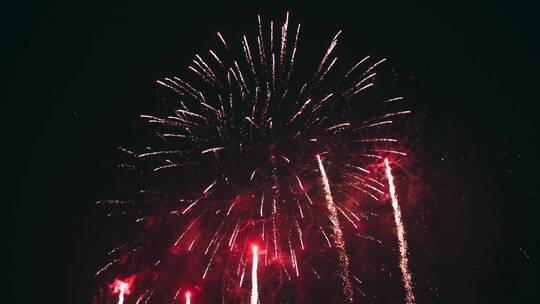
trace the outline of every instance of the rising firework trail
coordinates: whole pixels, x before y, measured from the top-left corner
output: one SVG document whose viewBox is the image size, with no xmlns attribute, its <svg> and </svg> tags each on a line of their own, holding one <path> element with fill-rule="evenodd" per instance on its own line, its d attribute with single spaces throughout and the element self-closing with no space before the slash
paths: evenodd
<svg viewBox="0 0 540 304">
<path fill-rule="evenodd" d="M 142 114 L 141 118 L 155 136 L 145 138 L 139 148 L 120 148 L 123 158 L 120 168 L 133 176 L 138 189 L 126 199 L 103 199 L 96 203 L 111 219 L 127 218 L 133 226 L 125 231 L 138 231 L 135 235 L 117 236 L 124 241 L 111 250 L 95 275 L 110 281 L 119 273 L 137 274 L 138 283 L 133 296 L 141 303 L 160 303 L 177 299 L 178 292 L 188 286 L 210 287 L 221 291 L 222 302 L 240 302 L 263 303 L 275 298 L 280 302 L 290 302 L 297 295 L 310 294 L 301 290 L 306 282 L 327 279 L 326 273 L 338 273 L 331 280 L 340 280 L 340 302 L 353 303 L 364 293 L 354 293 L 350 278 L 357 277 L 363 261 L 347 256 L 350 240 L 361 234 L 362 241 L 380 243 L 378 239 L 361 230 L 380 214 L 364 210 L 383 199 L 388 191 L 384 174 L 372 168 L 389 155 L 402 157 L 400 137 L 394 125 L 411 112 L 404 108 L 403 98 L 384 91 L 384 84 L 375 86 L 380 68 L 387 60 L 364 55 L 351 61 L 337 56 L 343 31 L 328 36 L 328 49 L 315 52 L 300 40 L 304 29 L 287 14 L 283 20 L 266 22 L 258 15 L 256 30 L 236 36 L 218 32 L 211 49 L 196 53 L 187 67 L 188 75 L 164 77 L 156 82 L 163 101 L 156 113 Z M 328 253 L 334 256 L 333 263 L 322 263 Z M 251 261 L 251 288 L 249 284 L 250 257 Z M 192 294 L 185 293 L 187 304 Z M 296 289 L 294 295 L 284 291 Z"/>
<path fill-rule="evenodd" d="M 191 304 L 191 294 L 188 290 L 188 292 L 186 292 L 185 296 L 186 300 L 185 303 L 187 304 Z"/>
<path fill-rule="evenodd" d="M 122 283 L 120 287 L 119 296 L 118 295 L 118 300 L 117 304 L 123 304 L 124 302 L 124 298 L 125 290 L 127 287 L 125 283 Z"/>
<path fill-rule="evenodd" d="M 254 245 L 252 248 L 252 271 L 251 275 L 252 279 L 251 288 L 251 304 L 257 304 L 259 303 L 258 282 L 257 272 L 258 266 L 258 247 Z"/>
<path fill-rule="evenodd" d="M 124 304 L 125 296 L 131 293 L 131 283 L 129 282 L 133 281 L 129 279 L 125 281 L 117 279 L 116 278 L 115 282 L 110 285 L 111 289 L 114 294 L 118 294 L 118 299 L 117 304 Z"/>
<path fill-rule="evenodd" d="M 385 170 L 389 188 L 389 191 L 392 203 L 394 217 L 399 245 L 400 259 L 399 264 L 402 275 L 402 278 L 406 295 L 406 303 L 411 304 L 415 303 L 415 297 L 413 292 L 412 277 L 408 267 L 408 248 L 407 241 L 405 237 L 405 229 L 402 221 L 401 212 L 395 188 L 394 180 L 388 158 L 384 158 L 385 166 Z"/>
<path fill-rule="evenodd" d="M 349 303 L 353 303 L 353 291 L 349 276 L 349 259 L 346 252 L 342 231 L 340 227 L 337 211 L 333 198 L 328 177 L 320 155 L 318 153 L 316 156 L 318 163 L 326 201 L 326 207 L 328 210 L 328 216 L 332 224 L 332 236 L 339 260 L 339 268 L 337 272 L 341 280 L 343 292 L 345 302 Z"/>
</svg>

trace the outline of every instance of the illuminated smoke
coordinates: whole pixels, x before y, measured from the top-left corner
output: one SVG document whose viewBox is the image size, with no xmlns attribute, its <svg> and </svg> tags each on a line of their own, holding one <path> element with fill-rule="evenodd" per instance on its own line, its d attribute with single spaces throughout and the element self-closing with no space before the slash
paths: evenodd
<svg viewBox="0 0 540 304">
<path fill-rule="evenodd" d="M 330 183 L 320 156 L 318 153 L 317 158 L 325 195 L 327 209 L 329 213 L 329 218 L 332 223 L 332 234 L 334 242 L 338 255 L 340 268 L 337 273 L 342 282 L 343 294 L 345 297 L 345 302 L 349 303 L 353 303 L 353 295 L 352 286 L 349 277 L 349 260 L 345 248 L 345 244 L 339 224 L 338 216 L 335 203 L 334 203 L 330 187 Z"/>
<path fill-rule="evenodd" d="M 254 304 L 258 304 L 258 300 L 259 296 L 258 291 L 258 281 L 257 277 L 258 259 L 258 247 L 253 245 L 252 250 L 253 255 L 252 270 L 252 275 L 251 273 L 252 279 L 251 302 L 249 303 Z"/>
<path fill-rule="evenodd" d="M 406 294 L 406 303 L 411 304 L 415 303 L 415 297 L 413 291 L 412 281 L 412 277 L 410 272 L 408 268 L 408 249 L 407 242 L 405 236 L 405 231 L 401 216 L 401 212 L 399 206 L 394 183 L 394 178 L 392 174 L 388 159 L 387 158 L 384 160 L 386 168 L 386 172 L 392 204 L 398 239 L 399 244 L 400 258 L 400 269 L 401 269 L 404 287 Z"/>
</svg>

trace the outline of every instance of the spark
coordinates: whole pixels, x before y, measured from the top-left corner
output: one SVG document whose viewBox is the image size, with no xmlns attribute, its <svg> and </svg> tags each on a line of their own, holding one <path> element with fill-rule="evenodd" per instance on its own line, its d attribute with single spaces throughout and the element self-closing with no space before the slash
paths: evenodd
<svg viewBox="0 0 540 304">
<path fill-rule="evenodd" d="M 182 214 L 185 214 L 194 206 L 201 200 L 202 200 L 202 196 L 201 198 L 199 198 L 192 202 L 188 207 L 183 210 Z"/>
<path fill-rule="evenodd" d="M 220 151 L 225 149 L 225 147 L 213 147 L 215 148 L 211 148 L 201 151 L 201 154 L 205 154 L 211 152 L 215 152 Z"/>
<path fill-rule="evenodd" d="M 326 240 L 328 247 L 330 248 L 332 247 L 329 239 L 327 235 L 323 229 L 321 229 L 323 228 L 319 226 L 320 230 L 323 235 L 325 240 Z"/>
<path fill-rule="evenodd" d="M 415 303 L 415 297 L 413 292 L 412 277 L 408 267 L 408 248 L 407 241 L 405 237 L 405 229 L 402 221 L 400 208 L 395 188 L 394 179 L 388 159 L 386 157 L 384 161 L 386 169 L 386 173 L 393 210 L 397 233 L 400 255 L 400 262 L 399 262 L 406 295 L 405 299 L 407 304 L 411 304 Z"/>
<path fill-rule="evenodd" d="M 395 101 L 401 101 L 405 98 L 401 97 L 394 97 L 396 98 L 391 98 L 384 101 L 384 103 L 394 102 Z"/>
<path fill-rule="evenodd" d="M 359 228 L 357 226 L 351 218 L 338 206 L 336 206 L 337 210 L 340 211 L 343 216 L 352 224 L 355 229 Z"/>
<path fill-rule="evenodd" d="M 404 115 L 412 113 L 412 111 L 408 110 L 404 111 L 402 111 L 390 113 L 384 115 L 380 118 L 394 117 L 392 116 Z"/>
<path fill-rule="evenodd" d="M 226 215 L 229 216 L 229 215 L 231 212 L 231 211 L 239 199 L 239 196 L 237 196 L 233 201 L 230 206 L 228 210 Z"/>
<path fill-rule="evenodd" d="M 382 121 L 366 125 L 361 127 L 360 129 L 366 129 L 383 125 L 387 124 L 391 124 L 394 122 L 389 120 L 387 121 Z"/>
<path fill-rule="evenodd" d="M 263 217 L 263 213 L 264 201 L 264 191 L 261 197 L 260 206 L 260 217 Z"/>
<path fill-rule="evenodd" d="M 244 262 L 244 264 L 242 269 L 242 273 L 240 279 L 239 286 L 241 289 L 245 275 L 246 266 Z"/>
<path fill-rule="evenodd" d="M 349 77 L 349 76 L 357 67 L 370 58 L 369 54 L 368 56 L 365 57 L 361 60 L 348 71 L 345 75 L 345 77 Z"/>
<path fill-rule="evenodd" d="M 229 49 L 225 40 L 220 32 L 217 32 L 217 34 L 221 41 L 227 50 L 228 49 Z"/>
<path fill-rule="evenodd" d="M 209 270 L 215 255 L 219 247 L 221 240 L 219 240 L 216 245 L 216 246 L 208 263 L 203 274 L 202 279 L 205 279 L 206 276 L 208 271 Z"/>
<path fill-rule="evenodd" d="M 198 237 L 198 234 L 192 241 L 189 246 L 188 249 L 188 251 L 191 251 L 193 247 L 193 246 L 195 243 Z"/>
<path fill-rule="evenodd" d="M 116 259 L 109 262 L 104 266 L 97 271 L 97 272 L 93 275 L 97 277 L 98 276 L 103 272 L 109 268 L 111 266 L 120 261 L 119 259 Z"/>
<path fill-rule="evenodd" d="M 299 211 L 300 216 L 303 220 L 304 217 L 304 214 L 301 206 L 299 200 L 297 200 L 297 204 Z"/>
<path fill-rule="evenodd" d="M 180 235 L 174 244 L 174 246 L 177 246 L 180 241 L 194 225 L 200 217 L 197 217 L 194 221 L 193 220 L 181 235 Z"/>
<path fill-rule="evenodd" d="M 298 221 L 295 221 L 298 234 L 299 238 L 299 242 L 300 242 L 302 250 L 303 249 L 305 249 L 302 235 L 302 231 L 299 225 Z"/>
</svg>

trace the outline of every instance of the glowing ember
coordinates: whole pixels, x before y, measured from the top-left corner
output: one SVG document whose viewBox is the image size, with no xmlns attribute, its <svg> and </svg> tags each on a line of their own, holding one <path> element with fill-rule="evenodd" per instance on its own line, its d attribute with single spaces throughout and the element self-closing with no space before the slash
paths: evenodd
<svg viewBox="0 0 540 304">
<path fill-rule="evenodd" d="M 412 280 L 412 276 L 408 268 L 408 249 L 407 242 L 405 236 L 405 229 L 402 220 L 401 215 L 401 211 L 399 205 L 394 183 L 394 178 L 392 174 L 388 159 L 387 158 L 383 161 L 385 162 L 386 172 L 392 204 L 398 239 L 400 255 L 400 263 L 399 263 L 402 274 L 403 281 L 404 287 L 406 294 L 406 302 L 409 304 L 415 303 L 415 297 L 413 291 Z"/>
</svg>

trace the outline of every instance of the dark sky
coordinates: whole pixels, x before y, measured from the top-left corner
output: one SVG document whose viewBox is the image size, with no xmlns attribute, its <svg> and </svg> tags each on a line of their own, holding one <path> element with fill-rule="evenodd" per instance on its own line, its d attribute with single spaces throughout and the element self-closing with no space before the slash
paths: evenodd
<svg viewBox="0 0 540 304">
<path fill-rule="evenodd" d="M 286 10 L 327 43 L 338 28 L 345 31 L 344 42 L 356 51 L 389 58 L 413 110 L 418 114 L 414 164 L 427 189 L 417 213 L 425 217 L 422 227 L 411 228 L 411 235 L 425 228 L 421 244 L 412 240 L 411 265 L 418 285 L 419 303 L 539 303 L 537 215 L 539 211 L 537 120 L 538 113 L 539 53 L 536 7 L 526 2 L 454 1 L 444 4 L 438 1 L 354 1 L 354 5 L 331 1 L 270 5 L 247 2 L 237 4 L 176 1 L 157 3 L 153 1 L 118 1 L 114 4 L 93 2 L 76 4 L 71 1 L 36 1 L 9 5 L 2 9 L 3 57 L 6 62 L 2 119 L 5 184 L 2 223 L 10 251 L 6 275 L 10 282 L 7 298 L 13 303 L 88 303 L 95 291 L 94 272 L 106 246 L 99 241 L 104 228 L 92 202 L 115 181 L 111 171 L 111 156 L 116 147 L 138 137 L 133 133 L 136 115 L 149 109 L 157 98 L 154 80 L 166 75 L 182 73 L 196 50 L 208 48 L 216 31 L 235 32 L 255 26 L 257 13 L 281 19 Z"/>
</svg>

